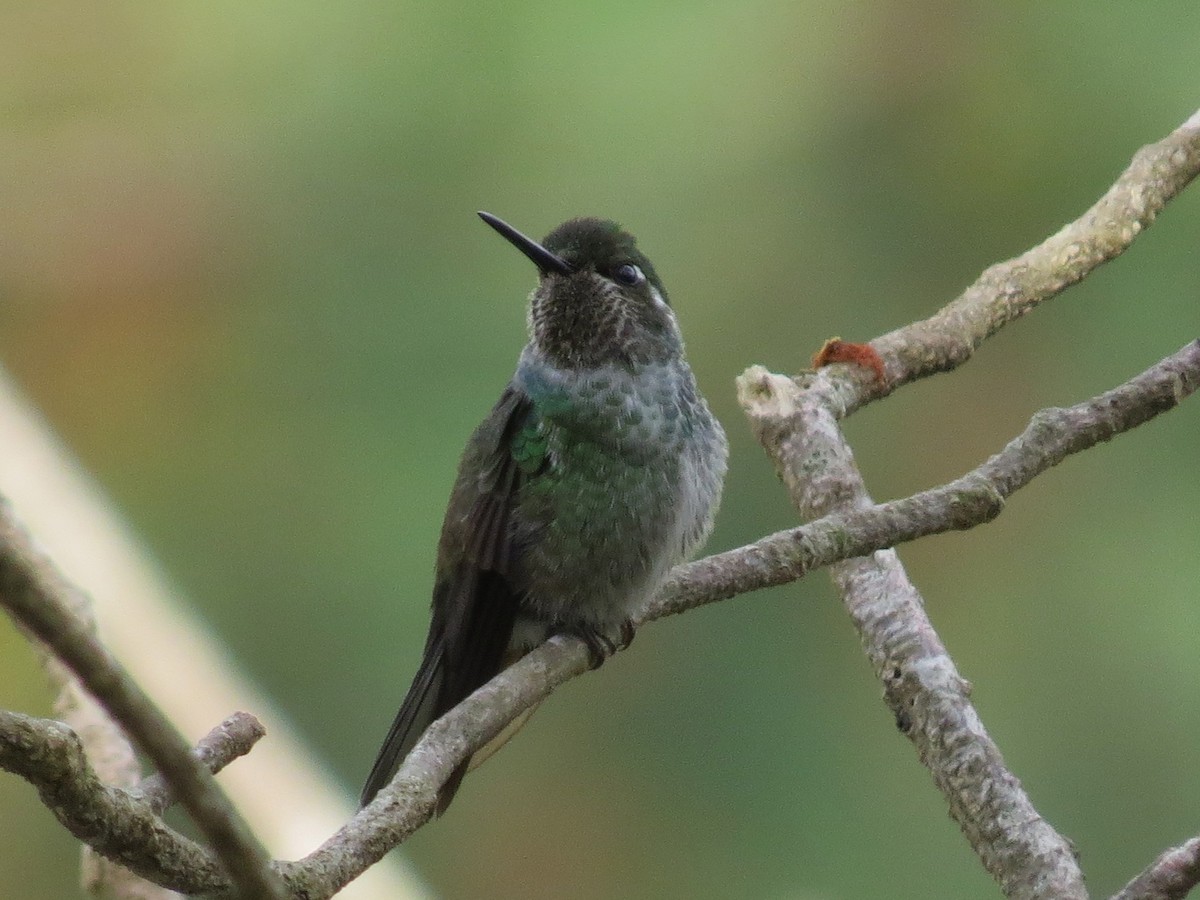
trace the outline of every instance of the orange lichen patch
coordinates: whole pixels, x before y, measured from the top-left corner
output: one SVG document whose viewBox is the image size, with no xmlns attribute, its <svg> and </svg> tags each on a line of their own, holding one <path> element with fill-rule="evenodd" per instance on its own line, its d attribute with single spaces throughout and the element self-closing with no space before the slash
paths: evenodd
<svg viewBox="0 0 1200 900">
<path fill-rule="evenodd" d="M 812 365 L 815 370 L 833 363 L 846 363 L 858 365 L 872 371 L 881 385 L 887 384 L 884 363 L 879 353 L 870 344 L 846 342 L 837 337 L 827 340 L 812 358 Z"/>
</svg>

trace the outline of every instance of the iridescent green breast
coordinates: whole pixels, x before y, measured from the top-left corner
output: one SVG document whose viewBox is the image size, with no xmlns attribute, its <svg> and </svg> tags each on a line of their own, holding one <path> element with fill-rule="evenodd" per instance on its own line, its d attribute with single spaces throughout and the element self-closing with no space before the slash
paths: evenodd
<svg viewBox="0 0 1200 900">
<path fill-rule="evenodd" d="M 514 459 L 527 471 L 542 467 L 524 483 L 517 499 L 514 536 L 520 549 L 518 573 L 530 605 L 547 618 L 573 621 L 583 618 L 604 626 L 624 619 L 707 531 L 724 467 L 724 437 L 697 392 L 687 367 L 677 365 L 631 373 L 618 367 L 560 378 L 552 371 L 519 369 L 516 383 L 532 397 L 535 420 L 513 440 Z"/>
</svg>

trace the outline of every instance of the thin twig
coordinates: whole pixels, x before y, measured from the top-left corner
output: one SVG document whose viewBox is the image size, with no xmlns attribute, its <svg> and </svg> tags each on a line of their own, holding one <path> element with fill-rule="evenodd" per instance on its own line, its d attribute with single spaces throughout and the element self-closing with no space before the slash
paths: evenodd
<svg viewBox="0 0 1200 900">
<path fill-rule="evenodd" d="M 131 788 L 141 780 L 141 765 L 126 735 L 67 667 L 46 645 L 35 642 L 42 664 L 56 690 L 54 705 L 55 715 L 69 726 L 81 741 L 96 776 L 103 783 L 115 788 Z M 171 900 L 180 894 L 141 878 L 114 858 L 84 843 L 81 849 L 81 880 L 84 891 L 90 896 L 124 900 Z M 63 598 L 71 605 L 71 611 L 92 635 L 96 635 L 96 626 L 90 599 L 78 591 Z"/>
<path fill-rule="evenodd" d="M 0 485 L 40 546 L 75 583 L 87 585 L 86 601 L 100 622 L 105 643 L 133 677 L 147 688 L 159 706 L 185 733 L 201 733 L 233 707 L 252 708 L 270 723 L 271 738 L 220 780 L 256 833 L 271 847 L 293 858 L 309 851 L 345 822 L 355 809 L 343 787 L 324 769 L 277 708 L 247 677 L 218 638 L 172 588 L 102 491 L 54 434 L 49 425 L 0 366 Z M 402 856 L 394 853 L 342 893 L 363 900 L 415 900 L 431 896 Z M 85 750 L 91 755 L 94 747 L 85 736 Z"/>
<path fill-rule="evenodd" d="M 133 747 L 124 733 L 62 661 L 44 644 L 34 642 L 55 691 L 54 714 L 72 729 L 82 743 L 96 777 L 106 785 L 126 789 L 136 786 L 141 779 L 141 766 Z M 90 896 L 124 900 L 171 900 L 180 894 L 140 877 L 112 856 L 83 843 L 81 849 L 81 880 L 84 891 Z M 93 608 L 88 595 L 73 590 L 63 598 L 76 618 L 96 637 L 97 631 Z"/>
<path fill-rule="evenodd" d="M 870 344 L 881 357 L 886 377 L 836 366 L 805 379 L 802 387 L 759 369 L 746 373 L 739 384 L 742 402 L 802 517 L 866 508 L 871 501 L 837 420 L 904 383 L 961 365 L 986 338 L 1119 254 L 1200 171 L 1200 111 L 1164 140 L 1143 148 L 1109 191 L 1083 216 L 1020 257 L 991 267 L 961 296 L 928 319 L 885 335 Z M 924 612 L 924 604 L 893 551 L 835 564 L 830 571 L 885 691 L 898 725 L 913 741 L 974 850 L 1009 897 L 1087 898 L 1083 878 L 1069 843 L 1042 819 L 1009 770 L 969 701 L 969 684 L 960 677 Z M 1032 446 L 1061 423 L 1084 437 L 1092 410 L 1078 423 L 1062 411 L 1043 411 L 1023 437 Z M 986 494 L 1006 483 L 986 478 L 960 496 L 964 504 L 1000 507 L 1006 492 L 997 490 L 990 505 Z M 1196 387 L 1196 377 L 1172 375 L 1172 389 L 1161 397 L 1167 409 Z M 1010 473 L 1008 484 L 1018 486 L 1028 480 L 1020 470 Z M 1099 439 L 1111 437 L 1100 424 Z"/>
<path fill-rule="evenodd" d="M 969 685 L 959 675 L 925 614 L 923 603 L 893 551 L 866 554 L 887 545 L 875 541 L 869 551 L 863 533 L 879 527 L 904 540 L 943 529 L 972 527 L 998 515 L 1010 494 L 1068 456 L 1145 422 L 1176 405 L 1200 386 L 1200 341 L 1195 341 L 1118 388 L 1069 409 L 1047 409 L 1037 413 L 1023 433 L 980 467 L 951 483 L 893 503 L 873 507 L 835 417 L 818 396 L 807 392 L 793 380 L 754 368 L 739 379 L 740 398 L 759 438 L 773 460 L 802 516 L 826 516 L 807 527 L 838 521 L 838 543 L 859 558 L 837 562 L 830 570 L 875 670 L 897 722 L 916 747 L 973 848 L 1010 897 L 1086 898 L 1083 880 L 1069 844 L 1042 819 L 1003 760 L 969 700 Z"/>
<path fill-rule="evenodd" d="M 1195 887 L 1200 884 L 1200 837 L 1190 840 L 1181 846 L 1167 850 L 1119 892 L 1110 900 L 1182 900 Z"/>
<path fill-rule="evenodd" d="M 554 689 L 591 668 L 591 656 L 586 644 L 576 637 L 558 634 L 499 674 L 428 728 L 387 788 L 312 854 L 296 862 L 279 866 L 288 884 L 304 883 L 309 900 L 325 900 L 404 840 L 429 819 L 436 804 L 437 792 L 457 766 L 499 733 L 518 714 L 545 699 Z"/>
<path fill-rule="evenodd" d="M 819 385 L 828 406 L 840 418 L 908 382 L 952 369 L 967 361 L 986 339 L 1128 249 L 1140 233 L 1152 224 L 1160 211 L 1200 173 L 1200 111 L 1196 112 L 1178 128 L 1161 140 L 1141 148 L 1108 191 L 1080 217 L 1020 256 L 991 266 L 959 296 L 929 318 L 892 331 L 870 342 L 883 359 L 888 382 L 883 386 L 871 373 L 838 366 Z"/>
<path fill-rule="evenodd" d="M 975 852 L 1009 897 L 1087 900 L 1083 879 L 1069 843 L 1044 821 L 1005 764 L 969 699 L 969 684 L 960 676 L 923 610 L 924 604 L 893 550 L 883 550 L 833 564 L 831 575 L 864 646 L 900 730 L 910 738 Z M 836 418 L 822 402 L 801 390 L 791 379 L 755 371 L 740 379 L 740 398 L 757 434 L 787 486 L 794 505 L 803 517 L 870 509 L 867 492 Z M 989 517 L 1003 508 L 1003 497 L 984 482 L 983 505 L 967 498 L 965 505 Z"/>
<path fill-rule="evenodd" d="M 107 785 L 97 777 L 75 732 L 61 722 L 0 710 L 0 767 L 22 777 L 36 787 L 43 801 L 68 831 L 97 852 L 144 878 L 181 892 L 219 889 L 228 885 L 228 879 L 209 851 L 165 825 L 148 805 L 124 789 Z"/>
<path fill-rule="evenodd" d="M 0 501 L 0 602 L 16 622 L 43 642 L 66 664 L 172 785 L 185 808 L 208 840 L 241 895 L 250 900 L 284 897 L 283 888 L 269 866 L 269 858 L 210 774 L 190 753 L 190 746 L 94 635 L 70 607 L 74 589 L 38 550 L 15 520 L 7 503 Z"/>
<path fill-rule="evenodd" d="M 256 716 L 240 711 L 232 714 L 198 742 L 191 752 L 211 773 L 216 774 L 236 759 L 246 755 L 267 732 Z M 147 778 L 131 793 L 134 797 L 143 801 L 155 812 L 161 815 L 177 800 L 172 787 L 161 774 L 155 773 Z"/>
<path fill-rule="evenodd" d="M 758 589 L 788 583 L 819 567 L 926 536 L 974 527 L 996 518 L 1010 495 L 1067 457 L 1137 426 L 1175 406 L 1197 389 L 1200 378 L 1200 341 L 1194 341 L 1126 383 L 1092 399 L 1066 409 L 1050 408 L 1036 413 L 1023 433 L 981 466 L 948 483 L 899 500 L 826 514 L 803 526 L 775 533 L 744 547 L 713 555 L 677 568 L 637 620 L 647 621 Z M 738 379 L 743 402 L 755 409 L 776 403 L 770 417 L 779 434 L 768 439 L 778 444 L 795 431 L 801 411 L 799 390 L 791 380 L 756 366 Z M 804 479 L 814 479 L 824 474 L 810 465 L 800 479 L 791 465 L 780 472 L 792 493 L 803 489 Z M 781 446 L 779 453 L 792 458 L 798 452 Z"/>
<path fill-rule="evenodd" d="M 187 893 L 228 891 L 230 883 L 214 855 L 164 824 L 158 816 L 175 801 L 170 786 L 158 775 L 149 777 L 135 790 L 109 785 L 95 769 L 78 734 L 62 722 L 0 710 L 0 768 L 29 780 L 64 827 L 102 857 L 138 875 L 142 885 L 160 886 Z M 254 716 L 238 711 L 217 726 L 197 744 L 192 753 L 213 775 L 248 752 L 266 731 Z M 142 891 L 139 884 L 120 882 L 107 884 L 108 891 Z"/>
</svg>

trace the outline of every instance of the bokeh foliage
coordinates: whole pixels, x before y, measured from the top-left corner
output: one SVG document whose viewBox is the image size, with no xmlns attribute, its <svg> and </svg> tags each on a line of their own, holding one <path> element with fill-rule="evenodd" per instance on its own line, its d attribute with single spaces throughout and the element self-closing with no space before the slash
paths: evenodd
<svg viewBox="0 0 1200 900">
<path fill-rule="evenodd" d="M 753 361 L 794 372 L 828 335 L 862 340 L 935 310 L 988 264 L 1019 252 L 1083 211 L 1142 144 L 1166 133 L 1198 106 L 1195 4 L 871 2 L 560 3 L 68 2 L 11 0 L 0 9 L 0 356 L 212 623 L 347 782 L 356 789 L 418 659 L 426 625 L 433 547 L 460 446 L 507 379 L 521 343 L 530 266 L 473 217 L 483 207 L 536 235 L 576 213 L 613 216 L 639 235 L 675 299 L 698 378 L 732 438 L 732 465 L 713 549 L 733 547 L 795 520 L 733 400 L 732 377 Z M 820 577 L 646 628 L 629 652 L 555 696 L 511 747 L 471 777 L 452 811 L 403 850 L 445 897 L 995 897 L 888 713 L 827 582 Z M 1194 404 L 1040 478 L 985 529 L 923 541 L 901 551 L 995 736 L 1043 814 L 1076 841 L 1094 891 L 1110 892 L 1166 846 L 1200 830 L 1200 669 L 1199 413 Z M 847 423 L 875 496 L 895 497 L 958 475 L 1001 446 L 1039 406 L 1073 403 L 1123 380 L 1200 333 L 1200 205 L 1193 187 L 1127 255 L 996 338 L 964 370 L 908 389 Z M 0 780 L 1 857 L 0 892 L 20 884 L 28 897 L 68 896 L 76 879 L 72 846 L 24 784 Z M 48 695 L 22 640 L 0 626 L 0 704 L 44 712 Z"/>
</svg>

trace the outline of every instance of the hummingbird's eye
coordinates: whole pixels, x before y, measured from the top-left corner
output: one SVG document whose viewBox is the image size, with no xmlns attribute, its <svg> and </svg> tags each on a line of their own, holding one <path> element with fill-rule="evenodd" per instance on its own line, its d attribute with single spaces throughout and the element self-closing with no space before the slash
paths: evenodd
<svg viewBox="0 0 1200 900">
<path fill-rule="evenodd" d="M 619 266 L 613 271 L 613 276 L 616 281 L 629 286 L 634 286 L 644 281 L 645 277 L 642 271 L 637 265 L 627 263 Z"/>
</svg>

